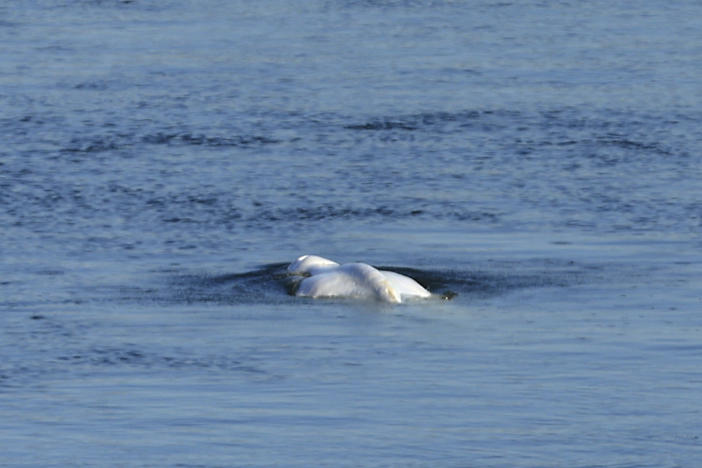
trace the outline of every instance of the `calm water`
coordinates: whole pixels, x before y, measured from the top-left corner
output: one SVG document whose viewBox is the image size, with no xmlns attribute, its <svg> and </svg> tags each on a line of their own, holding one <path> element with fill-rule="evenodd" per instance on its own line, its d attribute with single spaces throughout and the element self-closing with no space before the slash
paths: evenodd
<svg viewBox="0 0 702 468">
<path fill-rule="evenodd" d="M 702 69 L 702 6 L 697 2 L 497 2 L 316 0 L 307 2 L 46 0 L 0 5 L 0 466 L 281 466 L 692 467 L 702 460 Z M 307 252 L 342 261 L 363 261 L 410 274 L 435 292 L 457 292 L 452 301 L 432 300 L 394 306 L 343 300 L 311 300 L 288 296 L 279 274 L 284 264 Z"/>
</svg>

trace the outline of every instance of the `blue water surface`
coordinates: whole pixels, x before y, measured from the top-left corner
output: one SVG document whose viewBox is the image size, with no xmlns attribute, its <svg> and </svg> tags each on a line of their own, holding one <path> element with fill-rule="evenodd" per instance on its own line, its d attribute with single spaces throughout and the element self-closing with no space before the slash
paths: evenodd
<svg viewBox="0 0 702 468">
<path fill-rule="evenodd" d="M 0 466 L 188 466 L 695 467 L 702 458 L 702 183 L 702 6 L 697 2 L 541 2 L 393 0 L 235 1 L 45 0 L 0 5 Z M 361 261 L 413 276 L 438 297 L 395 306 L 344 299 L 301 299 L 288 294 L 282 272 L 287 263 L 308 252 L 343 262 Z"/>
</svg>

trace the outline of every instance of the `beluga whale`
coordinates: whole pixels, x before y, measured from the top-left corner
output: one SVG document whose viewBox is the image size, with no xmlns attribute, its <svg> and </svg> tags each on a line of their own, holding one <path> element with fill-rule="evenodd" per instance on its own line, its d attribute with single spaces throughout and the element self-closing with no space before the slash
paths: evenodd
<svg viewBox="0 0 702 468">
<path fill-rule="evenodd" d="M 340 264 L 331 260 L 315 255 L 304 255 L 299 257 L 287 266 L 287 273 L 294 281 L 294 294 L 298 296 L 318 298 L 327 297 L 370 299 L 396 304 L 414 298 L 431 298 L 431 293 L 410 277 L 391 271 L 380 270 L 365 263 L 350 263 Z"/>
</svg>

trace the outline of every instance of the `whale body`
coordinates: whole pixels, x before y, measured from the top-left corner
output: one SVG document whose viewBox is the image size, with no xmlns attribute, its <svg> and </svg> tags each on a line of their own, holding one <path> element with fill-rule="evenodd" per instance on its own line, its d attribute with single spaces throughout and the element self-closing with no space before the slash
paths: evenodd
<svg viewBox="0 0 702 468">
<path fill-rule="evenodd" d="M 303 255 L 291 263 L 287 268 L 288 274 L 302 277 L 295 292 L 295 296 L 318 297 L 343 297 L 371 299 L 392 303 L 402 303 L 406 298 L 429 298 L 432 294 L 410 277 L 389 271 L 379 270 L 365 263 L 354 263 L 340 264 L 325 258 L 314 255 Z"/>
</svg>

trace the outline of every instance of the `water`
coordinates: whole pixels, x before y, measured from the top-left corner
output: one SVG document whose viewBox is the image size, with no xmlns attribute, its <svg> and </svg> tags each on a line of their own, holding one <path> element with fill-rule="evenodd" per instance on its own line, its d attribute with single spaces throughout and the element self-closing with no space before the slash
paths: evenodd
<svg viewBox="0 0 702 468">
<path fill-rule="evenodd" d="M 656 466 L 695 466 L 702 457 L 700 342 L 702 299 L 702 129 L 702 33 L 697 22 L 702 10 L 697 2 L 461 2 L 439 1 L 186 2 L 46 1 L 0 6 L 0 227 L 0 433 L 2 466 Z M 363 261 L 410 274 L 435 292 L 455 291 L 457 297 L 392 306 L 344 300 L 313 300 L 288 296 L 278 273 L 286 263 L 307 252 L 342 261 Z"/>
</svg>

